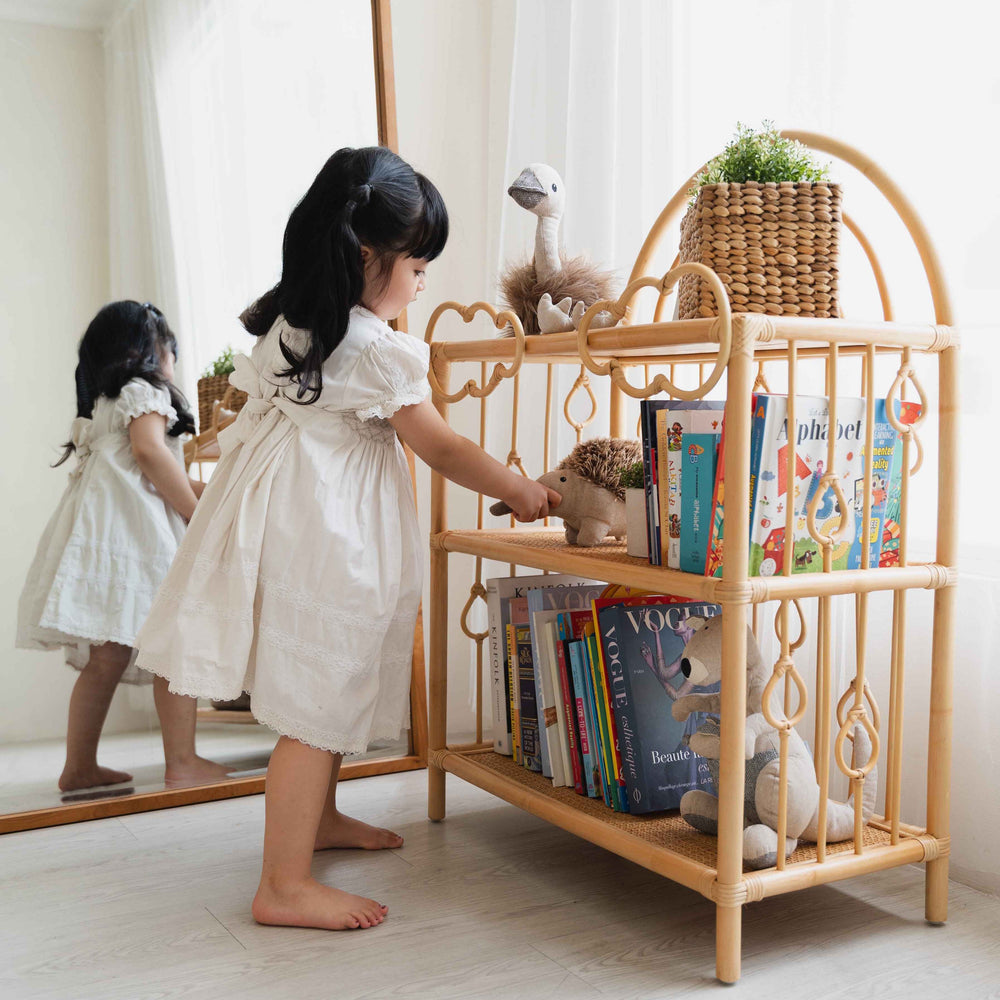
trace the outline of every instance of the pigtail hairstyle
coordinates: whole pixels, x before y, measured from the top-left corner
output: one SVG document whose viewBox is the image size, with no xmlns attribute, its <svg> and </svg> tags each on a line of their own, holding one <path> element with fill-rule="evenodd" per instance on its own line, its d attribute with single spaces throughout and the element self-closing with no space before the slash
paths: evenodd
<svg viewBox="0 0 1000 1000">
<path fill-rule="evenodd" d="M 252 304 L 239 318 L 253 336 L 266 336 L 281 315 L 289 325 L 309 332 L 308 347 L 299 355 L 282 340 L 280 347 L 288 368 L 279 374 L 298 384 L 297 399 L 308 404 L 316 401 L 322 389 L 322 366 L 347 333 L 351 307 L 360 304 L 366 283 L 362 247 L 373 250 L 377 284 L 387 285 L 395 259 L 402 256 L 432 260 L 440 254 L 448 237 L 448 215 L 442 199 L 434 185 L 386 147 L 342 148 L 330 157 L 288 219 L 283 240 L 281 281 Z"/>
<path fill-rule="evenodd" d="M 177 340 L 161 311 L 148 303 L 143 304 L 130 300 L 109 303 L 101 309 L 90 323 L 80 342 L 75 376 L 78 417 L 91 418 L 96 400 L 102 395 L 114 400 L 129 381 L 139 377 L 157 388 L 166 388 L 170 395 L 171 403 L 177 414 L 177 421 L 168 433 L 172 436 L 195 432 L 194 419 L 186 399 L 178 388 L 164 378 L 161 368 L 161 355 L 167 351 L 177 357 Z M 54 465 L 62 465 L 74 450 L 73 442 L 67 442 L 62 456 Z"/>
</svg>

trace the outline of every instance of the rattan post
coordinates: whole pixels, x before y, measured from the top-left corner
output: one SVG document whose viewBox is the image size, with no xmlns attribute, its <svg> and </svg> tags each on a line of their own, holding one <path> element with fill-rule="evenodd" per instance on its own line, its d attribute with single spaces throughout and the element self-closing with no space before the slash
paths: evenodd
<svg viewBox="0 0 1000 1000">
<path fill-rule="evenodd" d="M 447 739 L 447 661 L 448 627 L 448 552 L 441 545 L 432 544 L 430 555 L 430 633 L 428 675 L 429 679 L 428 772 L 428 815 L 431 820 L 440 821 L 445 817 L 445 773 L 438 763 L 438 755 L 445 750 Z M 431 539 L 447 529 L 447 510 L 446 479 L 436 471 L 431 472 Z M 438 384 L 447 393 L 451 365 L 433 345 L 431 362 Z M 443 419 L 447 420 L 448 402 L 435 396 L 435 405 Z"/>
<path fill-rule="evenodd" d="M 956 587 L 951 586 L 935 591 L 928 754 L 927 795 L 927 832 L 947 845 L 950 840 L 950 784 L 953 714 L 952 676 L 954 652 Z M 941 353 L 939 360 L 939 442 L 937 558 L 952 567 L 956 564 L 958 539 L 957 474 L 959 399 L 959 360 L 957 348 L 951 347 Z M 946 850 L 926 864 L 925 918 L 932 923 L 941 923 L 947 919 L 949 858 Z"/>
<path fill-rule="evenodd" d="M 723 580 L 726 596 L 723 601 L 720 774 L 717 879 L 719 893 L 717 897 L 716 974 L 721 982 L 734 983 L 740 977 L 742 905 L 739 890 L 742 879 L 743 855 L 746 688 L 746 606 L 749 602 L 748 573 L 749 524 L 746 517 L 728 518 L 723 543 Z M 733 317 L 732 346 L 729 361 L 726 413 L 725 467 L 727 499 L 733 510 L 746 511 L 749 504 L 749 452 L 751 413 L 750 399 L 754 377 L 753 353 L 756 331 L 764 321 L 745 315 Z"/>
</svg>

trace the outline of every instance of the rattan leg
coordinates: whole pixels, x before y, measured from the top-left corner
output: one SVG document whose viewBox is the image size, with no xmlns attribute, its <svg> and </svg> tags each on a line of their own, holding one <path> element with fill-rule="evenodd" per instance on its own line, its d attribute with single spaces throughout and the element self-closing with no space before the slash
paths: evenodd
<svg viewBox="0 0 1000 1000">
<path fill-rule="evenodd" d="M 445 817 L 445 773 L 437 763 L 436 755 L 445 749 L 447 734 L 446 704 L 447 700 L 448 552 L 441 548 L 432 548 L 430 557 L 431 593 L 431 621 L 429 662 L 429 718 L 428 815 L 431 820 L 440 821 Z"/>
<path fill-rule="evenodd" d="M 717 909 L 716 938 L 716 975 L 719 981 L 726 984 L 736 983 L 740 979 L 741 965 L 741 929 L 742 907 L 718 904 Z"/>
</svg>

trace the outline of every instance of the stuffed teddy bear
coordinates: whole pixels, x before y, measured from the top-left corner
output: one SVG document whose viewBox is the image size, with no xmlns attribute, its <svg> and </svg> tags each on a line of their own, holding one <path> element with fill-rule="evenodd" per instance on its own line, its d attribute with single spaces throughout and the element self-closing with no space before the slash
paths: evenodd
<svg viewBox="0 0 1000 1000">
<path fill-rule="evenodd" d="M 762 697 L 769 676 L 755 638 L 748 626 L 747 635 L 747 713 L 745 733 L 745 820 L 743 857 L 746 868 L 757 869 L 775 866 L 778 857 L 779 735 L 762 714 Z M 793 728 L 788 733 L 787 775 L 787 836 L 784 848 L 786 858 L 801 840 L 817 842 L 820 792 L 809 750 Z M 697 685 L 706 686 L 721 680 L 722 617 L 715 617 L 698 627 L 683 651 L 680 671 Z M 709 834 L 717 834 L 718 797 L 700 789 L 687 791 L 679 804 L 682 817 L 693 827 Z M 689 739 L 690 748 L 707 760 L 714 782 L 719 787 L 720 723 L 717 717 L 707 719 Z M 826 841 L 833 843 L 851 838 L 854 833 L 854 806 L 849 803 L 827 800 Z M 674 701 L 672 715 L 682 721 L 694 710 L 718 715 L 721 707 L 721 694 L 688 694 Z M 862 815 L 866 824 L 874 811 L 877 794 L 877 767 L 867 777 L 863 786 Z M 868 760 L 872 746 L 867 731 L 859 723 L 854 730 L 852 765 Z"/>
<path fill-rule="evenodd" d="M 626 536 L 625 492 L 620 480 L 623 469 L 641 459 L 641 445 L 637 440 L 598 438 L 579 443 L 556 468 L 538 478 L 538 482 L 558 492 L 562 498 L 554 514 L 564 520 L 566 539 L 570 544 L 589 547 L 600 544 L 607 535 L 620 539 Z M 501 500 L 490 507 L 491 514 L 500 515 L 510 513 L 510 508 Z"/>
</svg>

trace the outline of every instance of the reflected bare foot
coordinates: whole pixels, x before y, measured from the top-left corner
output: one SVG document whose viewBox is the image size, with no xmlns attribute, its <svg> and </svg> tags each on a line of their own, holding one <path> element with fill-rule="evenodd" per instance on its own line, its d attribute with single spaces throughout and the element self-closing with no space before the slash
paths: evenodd
<svg viewBox="0 0 1000 1000">
<path fill-rule="evenodd" d="M 351 929 L 365 929 L 379 925 L 388 913 L 388 908 L 375 901 L 326 886 L 311 878 L 301 883 L 278 886 L 269 881 L 262 881 L 252 904 L 252 915 L 258 923 L 270 925 L 309 927 L 332 930 Z"/>
<path fill-rule="evenodd" d="M 321 850 L 337 848 L 355 848 L 369 850 L 396 849 L 403 846 L 403 838 L 390 830 L 373 826 L 338 812 L 323 815 L 317 835 L 314 850 Z"/>
<path fill-rule="evenodd" d="M 225 765 L 197 756 L 168 763 L 165 770 L 165 786 L 170 787 L 175 787 L 209 783 L 226 779 L 231 769 Z"/>
<path fill-rule="evenodd" d="M 132 774 L 122 771 L 100 766 L 96 764 L 83 768 L 72 768 L 67 764 L 58 781 L 58 787 L 63 792 L 114 784 L 132 780 Z"/>
</svg>

